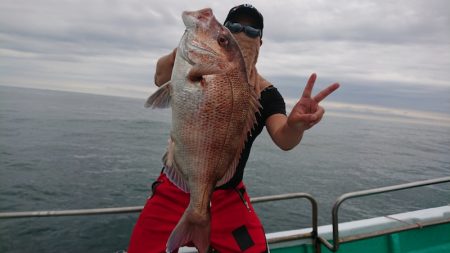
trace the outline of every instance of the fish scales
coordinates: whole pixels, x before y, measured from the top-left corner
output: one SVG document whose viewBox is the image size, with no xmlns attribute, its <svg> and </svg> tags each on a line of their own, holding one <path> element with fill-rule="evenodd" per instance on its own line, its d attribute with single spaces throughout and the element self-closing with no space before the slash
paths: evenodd
<svg viewBox="0 0 450 253">
<path fill-rule="evenodd" d="M 193 12 L 183 12 L 183 20 L 186 26 L 186 31 L 181 40 L 177 52 L 170 82 L 164 85 L 148 99 L 146 106 L 163 107 L 169 104 L 172 108 L 172 125 L 168 150 L 164 158 L 165 172 L 170 180 L 182 190 L 190 193 L 190 203 L 172 233 L 167 243 L 167 252 L 171 252 L 188 243 L 193 243 L 201 253 L 208 251 L 210 227 L 210 200 L 214 188 L 225 183 L 233 176 L 248 134 L 256 120 L 255 114 L 259 109 L 258 94 L 248 80 L 243 57 L 239 47 L 231 33 L 216 20 L 210 8 Z"/>
</svg>

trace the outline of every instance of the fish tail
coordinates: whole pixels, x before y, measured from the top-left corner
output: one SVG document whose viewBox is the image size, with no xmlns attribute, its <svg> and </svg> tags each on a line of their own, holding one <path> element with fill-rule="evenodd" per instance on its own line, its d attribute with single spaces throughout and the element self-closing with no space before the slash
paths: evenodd
<svg viewBox="0 0 450 253">
<path fill-rule="evenodd" d="M 210 240 L 210 218 L 208 214 L 201 215 L 197 213 L 192 209 L 188 207 L 178 223 L 172 232 L 168 240 L 166 247 L 166 252 L 170 253 L 176 250 L 180 247 L 187 245 L 189 243 L 193 243 L 199 252 L 200 253 L 204 253 L 208 252 L 209 248 Z"/>
</svg>

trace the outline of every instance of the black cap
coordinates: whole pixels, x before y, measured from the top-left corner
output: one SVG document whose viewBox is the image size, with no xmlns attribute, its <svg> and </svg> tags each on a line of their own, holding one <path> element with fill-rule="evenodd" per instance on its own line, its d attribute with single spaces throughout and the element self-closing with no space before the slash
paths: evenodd
<svg viewBox="0 0 450 253">
<path fill-rule="evenodd" d="M 241 4 L 243 5 L 236 6 L 231 9 L 230 10 L 226 18 L 224 24 L 228 21 L 234 22 L 239 16 L 244 15 L 252 17 L 256 22 L 254 25 L 254 28 L 261 29 L 262 32 L 264 26 L 263 17 L 261 13 L 254 7 L 250 4 Z"/>
</svg>

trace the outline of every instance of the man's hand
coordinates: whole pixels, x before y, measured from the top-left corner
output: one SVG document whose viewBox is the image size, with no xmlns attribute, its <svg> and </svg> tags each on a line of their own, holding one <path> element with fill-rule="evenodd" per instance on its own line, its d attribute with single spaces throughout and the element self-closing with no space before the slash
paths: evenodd
<svg viewBox="0 0 450 253">
<path fill-rule="evenodd" d="M 310 77 L 306 86 L 300 99 L 293 108 L 287 119 L 287 123 L 289 127 L 298 131 L 304 131 L 310 128 L 316 124 L 321 120 L 324 113 L 324 109 L 319 105 L 320 100 L 321 101 L 341 86 L 337 83 L 332 84 L 312 98 L 311 97 L 312 90 L 317 77 L 314 72 Z"/>
<path fill-rule="evenodd" d="M 162 57 L 157 61 L 155 74 L 154 77 L 154 81 L 155 83 L 158 87 L 164 84 L 169 81 L 170 81 L 173 67 L 175 60 L 177 47 L 171 53 Z"/>
</svg>

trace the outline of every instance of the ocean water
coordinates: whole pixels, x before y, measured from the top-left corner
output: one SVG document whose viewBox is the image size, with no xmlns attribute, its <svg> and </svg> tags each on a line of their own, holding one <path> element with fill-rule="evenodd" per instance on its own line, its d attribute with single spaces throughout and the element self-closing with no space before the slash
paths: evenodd
<svg viewBox="0 0 450 253">
<path fill-rule="evenodd" d="M 150 185 L 161 171 L 161 157 L 164 152 L 170 125 L 170 110 L 150 110 L 143 107 L 144 99 L 137 99 L 43 90 L 0 87 L 0 212 L 94 208 L 143 205 L 150 193 Z M 321 123 L 306 133 L 300 145 L 289 152 L 278 150 L 265 132 L 256 140 L 243 178 L 252 197 L 293 192 L 308 192 L 319 201 L 319 225 L 328 224 L 331 220 L 331 208 L 337 197 L 344 193 L 354 191 L 446 176 L 450 176 L 450 127 L 447 116 L 442 117 L 444 121 L 406 120 L 402 117 L 369 117 L 371 112 L 356 114 L 336 107 L 329 110 Z M 7 219 L 0 220 L 0 252 L 114 252 L 126 249 L 130 235 L 138 214 L 121 214 L 97 216 Z M 439 185 L 363 198 L 346 202 L 340 212 L 341 222 L 443 205 L 450 203 L 450 185 Z M 310 206 L 304 199 L 254 205 L 267 232 L 310 227 Z"/>
</svg>

